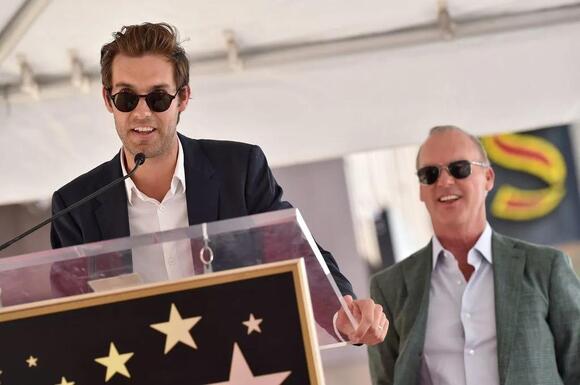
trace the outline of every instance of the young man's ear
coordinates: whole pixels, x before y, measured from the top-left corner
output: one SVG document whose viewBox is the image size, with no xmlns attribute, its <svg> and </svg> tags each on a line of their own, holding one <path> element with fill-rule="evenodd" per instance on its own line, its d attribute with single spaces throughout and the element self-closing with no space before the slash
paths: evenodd
<svg viewBox="0 0 580 385">
<path fill-rule="evenodd" d="M 112 113 L 113 111 L 113 107 L 111 98 L 109 96 L 109 92 L 103 85 L 102 92 L 102 96 L 106 107 L 108 111 Z"/>
<path fill-rule="evenodd" d="M 186 108 L 188 104 L 191 94 L 191 90 L 189 85 L 186 85 L 180 89 L 178 96 L 179 98 L 178 112 L 183 112 Z"/>
</svg>

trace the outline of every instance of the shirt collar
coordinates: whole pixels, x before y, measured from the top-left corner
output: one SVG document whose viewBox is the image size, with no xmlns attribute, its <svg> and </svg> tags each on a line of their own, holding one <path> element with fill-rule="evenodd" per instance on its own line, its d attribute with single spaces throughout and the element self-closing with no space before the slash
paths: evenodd
<svg viewBox="0 0 580 385">
<path fill-rule="evenodd" d="M 483 232 L 478 239 L 472 249 L 478 251 L 488 263 L 492 264 L 493 261 L 492 256 L 492 250 L 491 246 L 492 234 L 491 226 L 486 221 L 486 226 Z M 436 235 L 434 235 L 432 239 L 432 259 L 433 257 L 432 269 L 434 270 L 440 254 L 444 252 L 451 254 L 448 250 L 444 249 Z"/>
<path fill-rule="evenodd" d="M 178 155 L 173 177 L 171 182 L 170 191 L 173 195 L 179 192 L 180 185 L 184 193 L 186 188 L 185 177 L 183 149 L 180 141 L 178 138 Z M 127 198 L 129 205 L 133 205 L 133 198 L 134 194 L 140 197 L 140 199 L 144 200 L 148 197 L 140 191 L 138 189 L 130 177 L 124 180 Z M 122 147 L 120 153 L 120 161 L 123 175 L 127 175 L 124 159 L 124 152 Z"/>
</svg>

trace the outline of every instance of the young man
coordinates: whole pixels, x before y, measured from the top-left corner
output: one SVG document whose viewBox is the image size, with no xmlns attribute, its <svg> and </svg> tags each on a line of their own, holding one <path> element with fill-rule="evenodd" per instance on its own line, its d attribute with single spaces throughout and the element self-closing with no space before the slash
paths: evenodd
<svg viewBox="0 0 580 385">
<path fill-rule="evenodd" d="M 571 267 L 569 258 L 558 250 L 534 245 L 494 233 L 486 221 L 485 198 L 494 185 L 494 172 L 478 139 L 453 126 L 440 126 L 432 129 L 429 136 L 420 148 L 417 158 L 417 172 L 420 184 L 420 196 L 430 215 L 434 232 L 432 242 L 405 260 L 377 274 L 371 281 L 371 297 L 383 306 L 391 323 L 384 343 L 369 348 L 371 374 L 375 384 L 420 385 L 466 384 L 515 385 L 580 384 L 580 325 L 580 282 Z"/>
<path fill-rule="evenodd" d="M 292 207 L 282 200 L 282 190 L 277 184 L 259 147 L 242 143 L 191 139 L 177 133 L 176 128 L 180 115 L 187 107 L 190 97 L 188 58 L 177 40 L 177 30 L 164 23 L 126 26 L 114 35 L 114 40 L 101 49 L 102 96 L 107 109 L 113 116 L 117 132 L 123 144 L 121 151 L 111 160 L 72 181 L 53 194 L 53 213 L 61 210 L 125 174 L 135 166 L 134 156 L 143 152 L 147 160 L 130 179 L 53 223 L 51 231 L 51 241 L 54 248 L 164 230 Z M 336 327 L 353 342 L 372 344 L 383 340 L 388 325 L 381 308 L 371 300 L 353 300 L 352 286 L 341 273 L 332 255 L 321 249 L 324 258 L 341 292 L 360 321 L 359 329 L 353 331 L 343 311 L 338 314 Z M 163 260 L 154 255 L 141 255 L 131 261 L 133 270 L 151 280 L 158 280 L 160 274 L 178 278 L 194 274 L 189 246 L 186 242 L 164 251 Z M 53 283 L 64 292 L 84 291 L 67 280 L 78 266 L 62 265 L 53 270 Z"/>
</svg>

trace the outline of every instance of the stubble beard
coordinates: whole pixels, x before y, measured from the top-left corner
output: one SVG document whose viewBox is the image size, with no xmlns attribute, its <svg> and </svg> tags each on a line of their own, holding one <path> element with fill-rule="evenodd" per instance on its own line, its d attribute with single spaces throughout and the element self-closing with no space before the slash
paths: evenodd
<svg viewBox="0 0 580 385">
<path fill-rule="evenodd" d="M 146 145 L 141 145 L 132 143 L 125 138 L 125 140 L 122 140 L 124 146 L 129 152 L 133 156 L 139 153 L 143 153 L 149 159 L 161 156 L 161 155 L 165 154 L 170 150 L 172 141 L 174 140 L 174 136 L 170 137 L 166 137 L 160 138 L 160 140 L 150 144 Z"/>
<path fill-rule="evenodd" d="M 176 137 L 176 128 L 167 131 L 174 133 L 172 134 L 166 133 L 162 135 L 158 129 L 156 133 L 158 136 L 157 140 L 145 145 L 146 144 L 141 145 L 131 141 L 129 137 L 131 134 L 130 129 L 129 131 L 122 131 L 117 128 L 117 133 L 123 132 L 123 136 L 119 135 L 124 148 L 134 157 L 137 153 L 143 153 L 145 157 L 151 159 L 166 154 L 171 149 L 171 145 Z"/>
</svg>

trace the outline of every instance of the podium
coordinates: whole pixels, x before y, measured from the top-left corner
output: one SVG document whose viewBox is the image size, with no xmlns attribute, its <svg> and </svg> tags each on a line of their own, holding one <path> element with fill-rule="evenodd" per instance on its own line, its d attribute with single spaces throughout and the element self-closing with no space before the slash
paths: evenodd
<svg viewBox="0 0 580 385">
<path fill-rule="evenodd" d="M 298 210 L 289 209 L 183 228 L 0 259 L 0 384 L 7 385 L 15 381 L 69 384 L 129 383 L 148 384 L 324 384 L 318 349 L 343 345 L 334 331 L 333 316 L 343 306 L 354 327 L 356 321 L 349 312 L 313 238 Z"/>
</svg>

